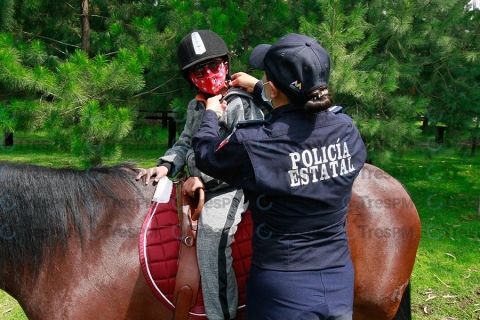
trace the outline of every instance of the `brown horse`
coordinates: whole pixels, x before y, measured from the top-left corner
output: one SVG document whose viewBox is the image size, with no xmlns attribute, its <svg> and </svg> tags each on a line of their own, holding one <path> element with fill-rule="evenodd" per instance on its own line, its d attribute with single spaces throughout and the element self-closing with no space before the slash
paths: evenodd
<svg viewBox="0 0 480 320">
<path fill-rule="evenodd" d="M 145 280 L 139 263 L 138 238 L 143 220 L 150 206 L 154 188 L 135 181 L 135 167 L 126 164 L 107 168 L 93 168 L 83 171 L 68 169 L 54 169 L 38 166 L 0 162 L 0 288 L 16 298 L 29 319 L 143 319 L 172 319 L 172 313 L 152 293 Z M 399 307 L 403 295 L 409 293 L 408 283 L 413 267 L 420 236 L 420 224 L 417 212 L 408 195 L 400 183 L 378 168 L 366 164 L 355 184 L 348 217 L 348 231 L 355 271 L 354 319 L 392 319 L 399 308 L 409 314 L 409 301 Z M 244 319 L 243 312 L 236 319 Z"/>
</svg>

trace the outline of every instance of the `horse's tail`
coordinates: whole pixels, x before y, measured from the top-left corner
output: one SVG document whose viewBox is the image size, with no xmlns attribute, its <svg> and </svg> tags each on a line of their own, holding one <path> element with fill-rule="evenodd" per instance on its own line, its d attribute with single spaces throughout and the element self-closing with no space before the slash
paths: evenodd
<svg viewBox="0 0 480 320">
<path fill-rule="evenodd" d="M 393 320 L 412 320 L 411 307 L 411 287 L 410 282 L 409 282 L 402 296 L 402 298 L 399 307 L 395 316 Z"/>
</svg>

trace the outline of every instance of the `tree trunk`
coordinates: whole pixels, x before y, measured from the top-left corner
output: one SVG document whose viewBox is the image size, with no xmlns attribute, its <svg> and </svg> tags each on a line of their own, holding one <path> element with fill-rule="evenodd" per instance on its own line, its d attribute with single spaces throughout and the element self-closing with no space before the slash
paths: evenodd
<svg viewBox="0 0 480 320">
<path fill-rule="evenodd" d="M 249 50 L 249 46 L 248 31 L 248 27 L 245 27 L 245 29 L 243 41 L 243 52 L 245 53 Z"/>
<path fill-rule="evenodd" d="M 436 142 L 439 143 L 443 143 L 444 139 L 444 134 L 447 129 L 447 127 L 440 126 L 436 126 L 437 130 Z"/>
<path fill-rule="evenodd" d="M 422 119 L 422 125 L 421 127 L 422 133 L 426 134 L 425 133 L 428 126 L 428 118 L 427 116 L 423 116 Z"/>
<path fill-rule="evenodd" d="M 4 132 L 3 143 L 3 147 L 7 148 L 5 147 L 13 146 L 13 133 L 11 132 Z"/>
<path fill-rule="evenodd" d="M 81 9 L 82 7 L 81 18 L 82 34 L 81 49 L 84 51 L 88 53 L 90 48 L 90 28 L 88 16 L 88 0 L 82 0 L 82 2 Z"/>
<path fill-rule="evenodd" d="M 471 152 L 471 156 L 474 157 L 475 155 L 476 146 L 477 142 L 477 138 L 479 133 L 479 127 L 480 117 L 477 117 L 476 127 L 474 130 L 473 136 L 472 139 Z M 479 209 L 480 211 L 480 206 Z M 480 212 L 479 213 L 480 215 Z"/>
<path fill-rule="evenodd" d="M 479 196 L 478 207 L 478 211 L 477 211 L 479 218 L 480 216 L 480 194 Z"/>
</svg>

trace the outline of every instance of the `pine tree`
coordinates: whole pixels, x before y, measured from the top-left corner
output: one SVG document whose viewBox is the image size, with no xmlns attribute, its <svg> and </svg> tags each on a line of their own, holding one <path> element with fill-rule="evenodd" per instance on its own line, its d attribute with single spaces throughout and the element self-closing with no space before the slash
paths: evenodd
<svg viewBox="0 0 480 320">
<path fill-rule="evenodd" d="M 144 14 L 152 9 L 139 3 L 107 2 L 90 7 L 90 19 L 94 18 L 90 24 L 92 33 L 90 51 L 84 52 L 80 51 L 81 35 L 77 32 L 80 28 L 80 0 L 75 8 L 70 4 L 54 6 L 48 0 L 40 2 L 23 2 L 16 7 L 18 22 L 22 24 L 22 29 L 9 35 L 3 33 L 0 48 L 0 91 L 9 93 L 0 96 L 0 113 L 2 117 L 0 124 L 4 130 L 32 130 L 40 128 L 48 131 L 57 146 L 74 152 L 83 157 L 86 164 L 100 164 L 105 157 L 118 158 L 120 151 L 118 144 L 131 130 L 139 109 L 145 104 L 150 104 L 152 95 L 140 95 L 146 86 L 146 73 L 156 67 L 151 60 L 157 50 L 161 53 L 166 39 L 170 38 L 169 32 L 159 33 L 156 28 L 156 22 Z M 125 15 L 131 20 L 126 24 Z M 47 9 L 53 14 L 45 15 Z M 172 76 L 167 74 L 162 79 Z M 167 60 L 160 58 L 159 62 Z"/>
<path fill-rule="evenodd" d="M 404 33 L 408 31 L 408 27 L 392 22 L 399 19 L 398 13 L 409 14 L 404 9 L 390 12 L 385 1 L 371 1 L 365 4 L 354 1 L 324 0 L 318 2 L 321 14 L 316 18 L 320 21 L 302 19 L 300 32 L 312 35 L 322 43 L 331 56 L 331 78 L 329 87 L 333 93 L 336 104 L 342 105 L 356 123 L 369 150 L 369 161 L 388 161 L 392 155 L 392 150 L 401 150 L 417 133 L 412 115 L 420 102 L 415 102 L 407 91 L 399 87 L 404 78 L 413 77 L 411 68 L 400 52 L 392 51 L 390 41 L 396 42 L 393 37 L 404 37 Z M 394 24 L 397 29 L 391 29 Z"/>
<path fill-rule="evenodd" d="M 104 157 L 119 155 L 118 143 L 132 130 L 141 111 L 158 111 L 173 110 L 183 113 L 193 94 L 179 72 L 176 59 L 177 46 L 182 37 L 194 29 L 211 29 L 224 38 L 233 56 L 231 70 L 252 72 L 259 77 L 261 73 L 250 69 L 247 60 L 250 50 L 259 43 L 274 43 L 278 37 L 290 32 L 300 32 L 317 38 L 331 55 L 332 67 L 330 86 L 336 103 L 343 106 L 356 122 L 368 146 L 370 161 L 387 161 L 396 153 L 416 143 L 419 130 L 418 120 L 420 115 L 427 116 L 433 129 L 438 122 L 448 126 L 448 134 L 473 141 L 478 135 L 479 100 L 478 95 L 479 70 L 478 57 L 479 10 L 465 10 L 468 0 L 394 0 L 301 0 L 183 1 L 178 0 L 132 1 L 108 0 L 88 1 L 88 16 L 82 15 L 82 6 L 87 0 L 71 2 L 3 0 L 0 4 L 0 62 L 0 129 L 9 131 L 43 129 L 48 131 L 57 145 L 78 153 L 89 163 L 100 163 Z M 82 44 L 82 20 L 88 18 L 90 35 L 88 43 Z"/>
<path fill-rule="evenodd" d="M 0 2 L 0 32 L 3 31 L 11 30 L 13 28 L 14 22 L 15 22 L 13 17 L 14 13 L 14 1 L 12 0 L 4 0 Z"/>
<path fill-rule="evenodd" d="M 417 89 L 419 93 L 430 98 L 431 103 L 425 113 L 433 129 L 437 124 L 442 124 L 447 127 L 448 141 L 462 141 L 468 139 L 473 142 L 478 133 L 476 127 L 480 113 L 480 107 L 478 89 L 478 81 L 480 77 L 479 59 L 480 29 L 479 10 L 468 11 L 467 1 L 450 2 L 446 1 L 437 1 L 433 9 L 433 15 L 424 18 L 428 24 L 424 25 L 422 33 L 426 35 L 428 46 L 424 46 L 419 53 L 422 67 L 422 72 L 416 84 Z M 472 156 L 474 153 L 474 144 L 472 144 Z"/>
<path fill-rule="evenodd" d="M 271 43 L 277 38 L 289 32 L 297 30 L 298 26 L 298 19 L 292 12 L 290 2 L 273 0 L 260 0 L 224 1 L 216 0 L 212 1 L 202 0 L 194 2 L 178 1 L 172 3 L 173 10 L 170 17 L 171 26 L 177 33 L 176 44 L 185 35 L 195 29 L 209 29 L 214 31 L 222 37 L 231 51 L 233 63 L 232 71 L 251 71 L 248 62 L 248 55 L 252 48 L 261 43 Z"/>
<path fill-rule="evenodd" d="M 477 84 L 478 73 L 472 71 L 478 55 L 475 44 L 478 22 L 465 9 L 466 1 L 392 1 L 376 0 L 360 2 L 354 1 L 320 0 L 316 2 L 321 14 L 302 19 L 300 31 L 315 36 L 331 52 L 332 62 L 331 88 L 337 103 L 347 107 L 347 111 L 355 120 L 369 149 L 370 161 L 388 161 L 393 154 L 415 144 L 419 135 L 418 123 L 419 115 L 427 115 L 433 123 L 441 119 L 453 128 L 458 128 L 463 132 L 472 127 L 472 110 L 469 117 L 465 115 L 465 103 L 475 108 L 473 87 Z"/>
</svg>

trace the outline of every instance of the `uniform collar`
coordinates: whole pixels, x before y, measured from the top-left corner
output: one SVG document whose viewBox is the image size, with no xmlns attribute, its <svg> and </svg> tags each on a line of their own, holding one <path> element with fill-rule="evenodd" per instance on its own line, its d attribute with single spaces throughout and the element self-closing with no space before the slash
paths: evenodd
<svg viewBox="0 0 480 320">
<path fill-rule="evenodd" d="M 341 118 L 332 112 L 323 111 L 317 113 L 313 115 L 304 110 L 303 105 L 287 104 L 288 105 L 281 106 L 274 109 L 264 118 L 271 123 L 283 117 L 287 117 L 291 119 L 302 119 L 308 122 L 314 121 L 318 125 L 324 125 L 327 123 L 334 123 L 338 121 L 345 121 Z"/>
<path fill-rule="evenodd" d="M 272 109 L 269 113 L 273 118 L 280 117 L 281 115 L 293 113 L 300 113 L 303 111 L 302 107 L 297 105 L 292 104 L 288 104 Z"/>
</svg>

